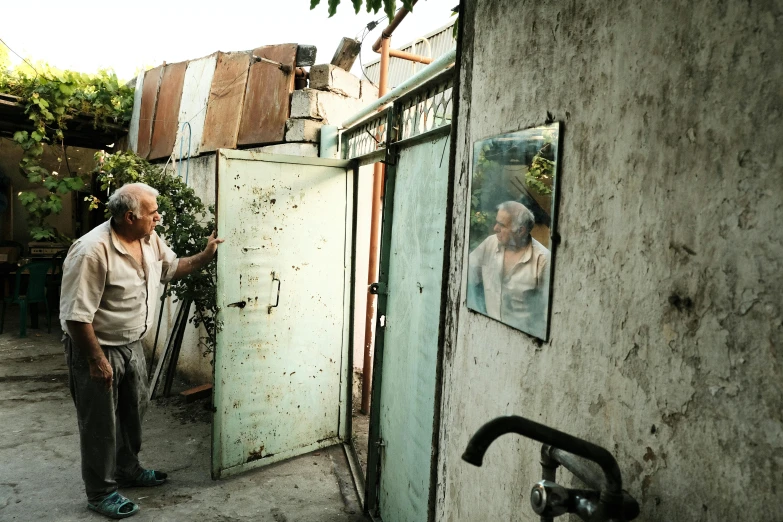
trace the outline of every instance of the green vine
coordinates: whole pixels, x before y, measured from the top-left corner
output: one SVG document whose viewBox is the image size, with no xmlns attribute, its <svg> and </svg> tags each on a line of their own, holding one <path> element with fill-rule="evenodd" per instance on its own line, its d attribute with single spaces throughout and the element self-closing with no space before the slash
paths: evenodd
<svg viewBox="0 0 783 522">
<path fill-rule="evenodd" d="M 112 155 L 101 151 L 95 154 L 97 177 L 103 191 L 114 189 L 127 183 L 143 182 L 159 191 L 158 204 L 162 220 L 158 232 L 179 257 L 187 257 L 198 253 L 205 249 L 207 238 L 215 228 L 214 209 L 205 207 L 200 198 L 179 177 L 171 175 L 132 152 L 119 152 Z M 214 350 L 217 332 L 220 327 L 216 320 L 216 263 L 210 263 L 200 271 L 169 284 L 166 295 L 174 295 L 181 300 L 191 300 L 196 308 L 191 321 L 195 326 L 204 325 L 207 335 L 200 340 L 205 355 Z M 102 203 L 94 196 L 88 196 L 91 208 L 97 208 Z"/>
<path fill-rule="evenodd" d="M 59 159 L 59 171 L 65 156 L 64 135 L 69 121 L 79 114 L 91 115 L 94 127 L 105 126 L 110 123 L 126 124 L 130 119 L 133 103 L 133 89 L 120 84 L 114 72 L 102 70 L 93 76 L 71 71 L 61 71 L 39 62 L 34 69 L 30 66 L 21 66 L 11 70 L 0 66 L 0 91 L 21 98 L 32 129 L 16 131 L 12 139 L 24 150 L 19 168 L 32 184 L 45 188 L 49 192 L 42 195 L 33 190 L 20 192 L 18 197 L 27 211 L 31 237 L 36 240 L 70 240 L 45 222 L 46 218 L 62 210 L 62 196 L 83 187 L 87 181 L 78 176 L 65 176 L 44 168 L 41 162 L 45 144 L 58 145 L 62 150 Z"/>
<path fill-rule="evenodd" d="M 394 17 L 397 8 L 397 4 L 396 0 L 351 0 L 356 13 L 358 13 L 364 4 L 367 12 L 377 13 L 383 7 L 384 12 L 390 20 Z M 328 12 L 330 17 L 336 13 L 336 9 L 342 0 L 328 0 Z M 401 0 L 402 6 L 409 11 L 413 9 L 413 0 Z M 310 0 L 310 9 L 313 9 L 320 4 L 320 0 Z"/>
</svg>

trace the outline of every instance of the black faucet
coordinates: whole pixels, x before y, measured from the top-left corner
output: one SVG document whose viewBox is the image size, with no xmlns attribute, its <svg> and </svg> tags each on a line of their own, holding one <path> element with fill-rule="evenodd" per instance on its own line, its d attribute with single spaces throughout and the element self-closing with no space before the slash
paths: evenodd
<svg viewBox="0 0 783 522">
<path fill-rule="evenodd" d="M 541 522 L 551 522 L 553 518 L 566 513 L 574 513 L 584 521 L 595 522 L 629 522 L 639 515 L 639 504 L 623 489 L 620 469 L 611 453 L 602 447 L 519 416 L 507 416 L 497 418 L 483 425 L 470 440 L 462 457 L 467 462 L 477 466 L 482 466 L 484 454 L 496 438 L 508 433 L 516 433 L 542 443 L 541 462 L 544 479 L 533 486 L 530 498 L 534 511 L 541 516 Z M 588 490 L 568 489 L 555 483 L 557 468 L 560 464 L 593 489 Z M 592 463 L 597 464 L 601 469 L 597 471 Z"/>
</svg>

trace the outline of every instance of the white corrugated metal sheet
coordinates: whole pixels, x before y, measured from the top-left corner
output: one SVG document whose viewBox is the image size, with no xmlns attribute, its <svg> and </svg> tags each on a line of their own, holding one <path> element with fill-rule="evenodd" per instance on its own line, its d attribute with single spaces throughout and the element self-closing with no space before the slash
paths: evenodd
<svg viewBox="0 0 783 522">
<path fill-rule="evenodd" d="M 138 149 L 138 137 L 139 123 L 144 76 L 145 76 L 144 72 L 140 72 L 137 76 L 135 81 L 134 102 L 131 119 L 129 126 L 128 138 L 129 149 L 136 153 Z"/>
<path fill-rule="evenodd" d="M 454 21 L 401 47 L 393 47 L 398 50 L 430 57 L 434 60 L 455 47 L 457 42 L 453 37 L 453 29 Z M 392 57 L 389 66 L 389 88 L 392 89 L 412 76 L 426 65 Z M 364 65 L 366 75 L 373 83 L 377 84 L 379 80 L 379 67 L 380 57 Z"/>
<path fill-rule="evenodd" d="M 206 115 L 206 107 L 209 97 L 217 60 L 217 52 L 206 57 L 190 61 L 185 75 L 178 119 L 178 130 L 177 137 L 174 147 L 174 157 L 180 159 L 180 145 L 184 133 L 184 141 L 182 141 L 182 157 L 188 157 L 188 144 L 190 140 L 190 156 L 198 155 L 203 133 Z M 190 137 L 187 130 L 183 131 L 183 125 L 186 121 L 190 123 Z"/>
</svg>

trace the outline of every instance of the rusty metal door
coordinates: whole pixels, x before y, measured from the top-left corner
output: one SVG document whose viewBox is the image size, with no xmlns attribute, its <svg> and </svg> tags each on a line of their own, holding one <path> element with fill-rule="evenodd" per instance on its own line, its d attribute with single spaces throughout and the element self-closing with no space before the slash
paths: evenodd
<svg viewBox="0 0 783 522">
<path fill-rule="evenodd" d="M 226 241 L 219 248 L 217 292 L 219 330 L 215 358 L 212 476 L 218 478 L 283 460 L 346 440 L 351 435 L 346 431 L 350 359 L 350 313 L 355 175 L 348 161 L 273 155 L 222 149 L 218 151 L 217 233 Z"/>
</svg>

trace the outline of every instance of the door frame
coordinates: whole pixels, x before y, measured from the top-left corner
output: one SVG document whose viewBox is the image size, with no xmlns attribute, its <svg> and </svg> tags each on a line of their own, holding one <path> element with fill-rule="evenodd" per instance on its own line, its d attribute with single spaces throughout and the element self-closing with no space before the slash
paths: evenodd
<svg viewBox="0 0 783 522">
<path fill-rule="evenodd" d="M 345 130 L 341 142 L 344 155 L 356 154 L 355 159 L 364 164 L 380 161 L 386 165 L 383 199 L 383 212 L 379 263 L 372 378 L 372 398 L 370 410 L 366 477 L 364 481 L 364 512 L 375 521 L 382 521 L 379 511 L 380 480 L 382 472 L 380 468 L 382 443 L 380 435 L 381 391 L 383 360 L 385 341 L 384 329 L 380 324 L 380 318 L 386 314 L 388 301 L 389 264 L 391 256 L 394 194 L 398 161 L 401 150 L 440 136 L 449 135 L 451 140 L 448 159 L 451 164 L 455 125 L 452 117 L 449 123 L 408 137 L 403 135 L 403 114 L 419 101 L 431 99 L 432 95 L 443 91 L 445 86 L 450 86 L 452 94 L 452 112 L 457 102 L 454 97 L 456 85 L 454 68 L 437 76 L 398 99 L 385 112 Z M 447 207 L 444 233 L 443 266 L 436 363 L 435 388 L 435 402 L 433 412 L 432 456 L 430 463 L 430 483 L 427 520 L 434 521 L 437 489 L 437 472 L 441 415 L 442 374 L 444 342 L 444 315 L 447 294 L 446 287 L 450 259 L 449 255 L 451 224 L 451 212 Z M 361 135 L 368 134 L 371 138 L 378 130 L 382 130 L 383 139 L 375 141 L 379 146 L 369 152 L 361 143 Z M 450 165 L 448 169 L 447 206 L 451 200 L 454 168 Z"/>
<path fill-rule="evenodd" d="M 309 165 L 342 168 L 350 178 L 346 184 L 346 202 L 350 207 L 350 221 L 345 222 L 345 233 L 350 235 L 350 242 L 346 240 L 344 260 L 350 260 L 350 266 L 345 268 L 348 272 L 343 291 L 348 293 L 348 299 L 344 301 L 344 317 L 347 313 L 348 322 L 343 327 L 343 339 L 341 372 L 337 437 L 319 442 L 319 448 L 338 444 L 342 444 L 350 464 L 353 449 L 351 444 L 352 424 L 353 338 L 352 334 L 354 323 L 353 311 L 354 305 L 357 211 L 358 181 L 359 162 L 354 159 L 338 159 L 292 156 L 231 149 L 216 149 L 215 154 L 215 224 L 216 234 L 219 229 L 219 209 L 220 171 L 221 157 L 225 160 L 258 161 L 299 165 Z M 215 426 L 217 410 L 214 392 L 212 398 L 212 410 L 213 414 L 211 435 L 212 455 L 212 478 L 216 480 L 252 469 L 238 466 L 231 468 L 219 470 L 216 465 L 214 452 L 216 432 Z M 273 458 L 263 464 L 270 464 L 299 456 L 292 455 L 287 457 Z M 213 363 L 213 381 L 217 382 L 215 373 L 217 365 Z M 218 345 L 213 356 L 217 356 Z"/>
</svg>

